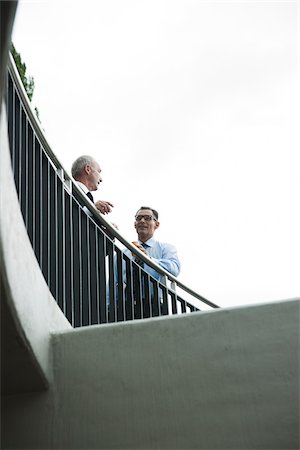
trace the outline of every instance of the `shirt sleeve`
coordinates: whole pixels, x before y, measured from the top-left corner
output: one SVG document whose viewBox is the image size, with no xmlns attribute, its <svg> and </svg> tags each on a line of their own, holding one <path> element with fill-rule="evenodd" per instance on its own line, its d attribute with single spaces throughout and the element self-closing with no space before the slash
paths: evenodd
<svg viewBox="0 0 300 450">
<path fill-rule="evenodd" d="M 163 268 L 174 276 L 178 276 L 180 272 L 181 264 L 178 257 L 176 248 L 173 245 L 165 243 L 162 247 L 162 254 L 160 258 L 151 257 L 152 260 Z"/>
</svg>

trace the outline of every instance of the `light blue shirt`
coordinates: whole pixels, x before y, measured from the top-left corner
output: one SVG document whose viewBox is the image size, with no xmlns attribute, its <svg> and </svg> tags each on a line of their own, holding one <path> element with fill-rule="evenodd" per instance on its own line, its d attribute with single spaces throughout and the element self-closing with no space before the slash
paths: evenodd
<svg viewBox="0 0 300 450">
<path fill-rule="evenodd" d="M 177 277 L 180 271 L 181 265 L 178 257 L 176 248 L 170 244 L 157 241 L 153 238 L 151 238 L 144 243 L 145 250 L 147 251 L 148 255 L 153 261 L 171 274 Z M 159 281 L 163 281 L 163 275 L 161 275 L 156 271 L 145 263 L 144 266 L 144 270 L 150 275 Z M 132 258 L 131 250 L 126 249 L 123 253 Z M 140 240 L 139 242 L 143 244 Z"/>
</svg>

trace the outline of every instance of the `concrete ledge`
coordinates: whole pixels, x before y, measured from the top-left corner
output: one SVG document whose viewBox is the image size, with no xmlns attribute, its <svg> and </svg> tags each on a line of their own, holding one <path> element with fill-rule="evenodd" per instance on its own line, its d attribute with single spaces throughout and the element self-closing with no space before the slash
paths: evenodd
<svg viewBox="0 0 300 450">
<path fill-rule="evenodd" d="M 53 335 L 54 369 L 54 387 L 44 394 L 7 398 L 3 404 L 5 419 L 3 430 L 5 448 L 48 449 L 177 449 L 295 450 L 299 447 L 299 300 L 220 310 L 116 324 L 86 327 Z"/>
</svg>

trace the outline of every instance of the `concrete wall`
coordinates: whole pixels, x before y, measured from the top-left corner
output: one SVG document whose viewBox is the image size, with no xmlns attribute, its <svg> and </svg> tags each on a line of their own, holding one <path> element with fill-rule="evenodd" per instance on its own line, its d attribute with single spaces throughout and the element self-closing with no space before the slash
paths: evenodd
<svg viewBox="0 0 300 450">
<path fill-rule="evenodd" d="M 4 419 L 3 436 L 4 448 L 109 449 L 298 449 L 299 442 L 299 300 L 247 307 L 220 310 L 183 316 L 89 327 L 53 335 L 54 383 L 48 392 L 6 397 L 3 402 Z"/>
<path fill-rule="evenodd" d="M 0 203 L 1 207 L 0 222 L 0 277 L 1 301 L 1 392 L 7 393 L 12 392 L 33 390 L 47 387 L 52 378 L 52 370 L 50 340 L 51 333 L 60 330 L 70 329 L 71 325 L 60 310 L 52 296 L 44 279 L 33 251 L 23 220 L 17 195 L 12 171 L 7 132 L 6 110 L 3 103 L 1 114 L 0 133 L 1 150 L 0 155 Z"/>
<path fill-rule="evenodd" d="M 6 108 L 3 99 L 5 90 L 6 64 L 11 43 L 11 33 L 17 5 L 16 1 L 0 2 L 0 35 L 1 39 L 0 54 L 0 202 L 1 209 L 0 220 L 0 283 L 1 305 L 1 393 L 8 393 L 33 390 L 46 388 L 52 380 L 52 370 L 50 336 L 52 332 L 71 328 L 50 293 L 37 262 L 24 225 L 16 190 L 12 171 L 7 130 Z"/>
</svg>

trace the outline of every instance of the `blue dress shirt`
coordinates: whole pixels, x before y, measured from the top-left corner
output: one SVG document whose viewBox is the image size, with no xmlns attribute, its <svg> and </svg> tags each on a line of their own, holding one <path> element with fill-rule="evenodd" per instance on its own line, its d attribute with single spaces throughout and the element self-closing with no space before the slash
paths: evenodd
<svg viewBox="0 0 300 450">
<path fill-rule="evenodd" d="M 151 237 L 149 240 L 144 243 L 140 242 L 145 248 L 149 256 L 155 263 L 159 265 L 174 276 L 178 276 L 179 272 L 180 272 L 181 264 L 178 257 L 176 248 L 172 244 L 160 242 Z M 161 275 L 156 271 L 145 263 L 144 266 L 144 270 L 150 275 L 159 281 L 163 281 L 163 275 Z M 124 253 L 132 258 L 131 250 L 126 249 Z"/>
</svg>

